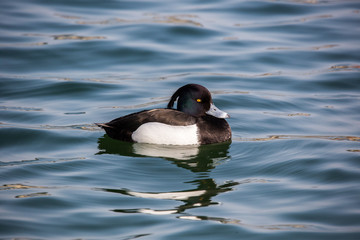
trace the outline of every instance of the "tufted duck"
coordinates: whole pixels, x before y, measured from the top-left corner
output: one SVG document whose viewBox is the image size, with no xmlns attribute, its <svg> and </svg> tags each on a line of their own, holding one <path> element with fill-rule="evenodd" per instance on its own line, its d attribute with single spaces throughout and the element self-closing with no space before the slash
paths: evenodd
<svg viewBox="0 0 360 240">
<path fill-rule="evenodd" d="M 213 104 L 210 92 L 203 86 L 196 84 L 187 84 L 176 91 L 172 96 L 168 104 L 166 109 L 158 109 L 146 110 L 124 116 L 113 120 L 107 123 L 97 123 L 97 125 L 105 130 L 108 135 L 112 138 L 124 141 L 133 142 L 173 145 L 193 145 L 219 143 L 231 140 L 231 129 L 225 118 L 229 118 L 228 114 L 220 110 Z M 177 110 L 171 108 L 177 99 Z"/>
</svg>

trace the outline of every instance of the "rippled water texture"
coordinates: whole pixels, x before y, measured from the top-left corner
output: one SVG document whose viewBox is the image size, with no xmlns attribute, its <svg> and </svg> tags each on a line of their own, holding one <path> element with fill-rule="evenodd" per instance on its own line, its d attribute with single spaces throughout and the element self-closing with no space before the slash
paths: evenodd
<svg viewBox="0 0 360 240">
<path fill-rule="evenodd" d="M 360 103 L 360 2 L 347 0 L 199 1 L 114 1 L 17 0 L 0 2 L 0 239 L 266 239 L 360 239 Z M 124 143 L 110 139 L 94 122 L 105 122 L 120 116 L 145 109 L 165 107 L 172 93 L 179 87 L 188 83 L 202 84 L 212 92 L 215 104 L 232 116 L 228 121 L 233 131 L 232 143 L 183 147 Z"/>
</svg>

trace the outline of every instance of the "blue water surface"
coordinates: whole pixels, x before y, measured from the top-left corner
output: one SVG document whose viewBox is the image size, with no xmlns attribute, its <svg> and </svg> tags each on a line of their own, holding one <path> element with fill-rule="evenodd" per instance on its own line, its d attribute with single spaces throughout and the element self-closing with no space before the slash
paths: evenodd
<svg viewBox="0 0 360 240">
<path fill-rule="evenodd" d="M 0 2 L 0 239 L 11 239 L 263 239 L 360 239 L 360 41 L 360 2 L 353 0 L 333 0 L 187 1 L 133 1 L 111 0 L 103 1 L 19 0 Z M 94 124 L 145 109 L 164 108 L 173 92 L 186 83 L 199 83 L 209 89 L 217 106 L 231 115 L 229 122 L 233 135 L 232 143 L 201 146 L 172 146 L 126 143 L 111 139 Z"/>
</svg>

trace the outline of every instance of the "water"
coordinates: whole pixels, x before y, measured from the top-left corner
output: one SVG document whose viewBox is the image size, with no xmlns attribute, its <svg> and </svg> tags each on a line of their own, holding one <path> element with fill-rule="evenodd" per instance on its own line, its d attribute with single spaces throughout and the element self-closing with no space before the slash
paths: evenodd
<svg viewBox="0 0 360 240">
<path fill-rule="evenodd" d="M 0 239 L 278 239 L 360 239 L 360 127 L 359 96 L 360 84 L 360 3 L 356 1 L 289 0 L 267 1 L 148 1 L 64 1 L 19 0 L 0 2 L 0 161 Z M 194 147 L 158 146 L 124 143 L 110 139 L 93 124 L 145 109 L 165 107 L 172 93 L 179 87 L 188 83 L 202 84 L 212 92 L 215 104 L 232 116 L 229 120 L 233 133 L 233 143 Z"/>
</svg>

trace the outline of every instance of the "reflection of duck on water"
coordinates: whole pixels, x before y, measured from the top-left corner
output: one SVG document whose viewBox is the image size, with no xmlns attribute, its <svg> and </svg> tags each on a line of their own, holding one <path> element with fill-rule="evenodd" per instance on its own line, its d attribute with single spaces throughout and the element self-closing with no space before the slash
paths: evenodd
<svg viewBox="0 0 360 240">
<path fill-rule="evenodd" d="M 162 192 L 139 192 L 133 191 L 126 189 L 100 189 L 107 192 L 117 193 L 121 194 L 135 197 L 152 199 L 173 200 L 182 201 L 184 204 L 181 205 L 172 209 L 158 210 L 146 208 L 132 209 L 118 209 L 112 210 L 116 212 L 129 213 L 144 213 L 157 215 L 166 214 L 170 214 L 179 213 L 183 212 L 188 209 L 200 207 L 205 207 L 211 205 L 215 205 L 219 203 L 211 201 L 211 198 L 223 192 L 231 191 L 233 186 L 237 185 L 237 182 L 229 182 L 222 185 L 217 185 L 213 179 L 203 179 L 201 180 L 196 180 L 192 182 L 198 184 L 197 189 L 193 189 L 184 191 Z"/>
<path fill-rule="evenodd" d="M 230 141 L 208 145 L 167 145 L 140 143 L 122 142 L 115 140 L 106 135 L 98 139 L 98 154 L 115 154 L 123 156 L 138 157 L 160 157 L 170 161 L 182 168 L 187 169 L 193 172 L 199 172 L 208 174 L 210 170 L 230 158 L 229 153 Z M 237 182 L 229 182 L 218 185 L 213 178 L 207 178 L 205 179 L 197 179 L 191 182 L 186 182 L 197 186 L 196 188 L 182 191 L 156 192 L 139 192 L 127 189 L 100 189 L 104 191 L 140 198 L 168 200 L 180 201 L 182 202 L 179 206 L 169 209 L 156 209 L 146 208 L 124 209 L 115 209 L 114 212 L 131 213 L 164 214 L 173 214 L 182 213 L 188 209 L 218 204 L 217 202 L 213 202 L 212 198 L 220 193 L 224 192 L 231 191 L 233 186 L 237 185 Z"/>
<path fill-rule="evenodd" d="M 106 135 L 104 136 L 98 139 L 98 148 L 100 151 L 96 154 L 115 154 L 123 156 L 140 157 L 159 157 L 173 161 L 176 165 L 195 172 L 207 171 L 213 168 L 221 162 L 230 158 L 228 154 L 229 152 L 230 142 L 208 145 L 197 146 L 199 145 L 180 146 L 172 145 L 161 145 L 123 142 L 120 145 L 118 141 L 112 139 Z"/>
<path fill-rule="evenodd" d="M 98 154 L 115 154 L 124 156 L 139 157 L 160 157 L 169 160 L 178 166 L 189 170 L 193 172 L 208 172 L 226 160 L 230 158 L 229 153 L 230 142 L 208 145 L 196 146 L 179 146 L 161 145 L 134 143 L 130 143 L 124 142 L 121 144 L 117 141 L 110 138 L 105 134 L 103 137 L 99 138 L 98 145 L 99 150 Z M 229 182 L 218 186 L 212 177 L 206 179 L 199 179 L 186 183 L 196 184 L 198 188 L 181 191 L 159 192 L 141 192 L 125 189 L 101 189 L 101 190 L 135 197 L 153 199 L 157 199 L 174 200 L 183 202 L 183 204 L 172 209 L 158 210 L 146 208 L 130 209 L 116 209 L 115 212 L 132 213 L 165 214 L 181 213 L 190 208 L 203 207 L 219 203 L 212 202 L 211 198 L 223 192 L 231 191 L 233 186 L 237 185 L 237 182 Z"/>
<path fill-rule="evenodd" d="M 199 152 L 199 146 L 195 145 L 180 146 L 170 145 L 147 144 L 141 143 L 137 143 L 121 142 L 121 144 L 117 141 L 112 139 L 106 135 L 102 136 L 104 137 L 98 139 L 98 147 L 100 151 L 98 154 L 115 154 L 124 156 L 141 157 L 145 156 L 152 157 L 160 157 L 170 159 L 189 159 L 193 158 L 197 156 Z"/>
</svg>

